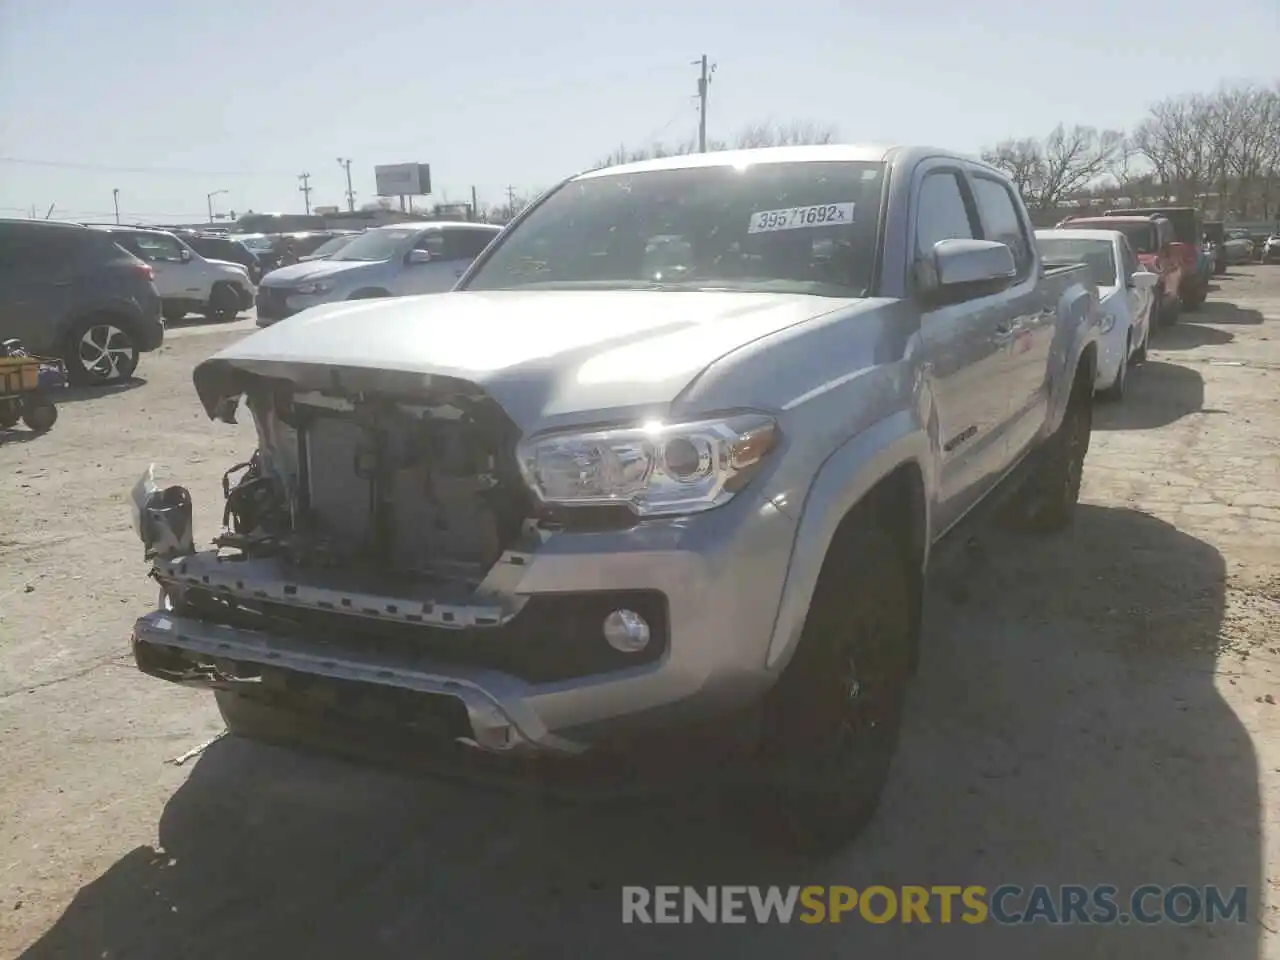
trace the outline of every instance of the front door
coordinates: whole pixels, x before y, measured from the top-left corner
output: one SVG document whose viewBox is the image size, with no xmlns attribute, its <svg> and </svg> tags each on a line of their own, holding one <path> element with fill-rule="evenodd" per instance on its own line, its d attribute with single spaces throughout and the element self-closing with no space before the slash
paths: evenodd
<svg viewBox="0 0 1280 960">
<path fill-rule="evenodd" d="M 937 416 L 937 442 L 941 449 L 941 468 L 936 509 L 940 531 L 948 528 L 971 508 L 986 490 L 985 478 L 1001 468 L 1002 427 L 1006 413 L 1005 393 L 997 383 L 1007 346 L 998 310 L 983 305 L 985 298 L 924 309 L 921 319 L 921 341 Z M 917 266 L 930 260 L 935 243 L 949 239 L 980 238 L 980 226 L 967 183 L 958 169 L 939 165 L 926 171 L 916 192 L 914 253 Z"/>
<path fill-rule="evenodd" d="M 444 230 L 434 229 L 422 234 L 414 243 L 412 249 L 430 253 L 431 259 L 424 263 L 407 262 L 396 282 L 396 293 L 400 295 L 414 295 L 447 291 L 452 285 L 452 270 L 447 260 Z"/>
<path fill-rule="evenodd" d="M 162 234 L 140 232 L 127 234 L 126 248 L 153 266 L 155 287 L 163 300 L 198 301 L 203 299 L 200 270 L 194 260 L 184 261 L 182 255 L 183 249 L 176 239 Z"/>
</svg>

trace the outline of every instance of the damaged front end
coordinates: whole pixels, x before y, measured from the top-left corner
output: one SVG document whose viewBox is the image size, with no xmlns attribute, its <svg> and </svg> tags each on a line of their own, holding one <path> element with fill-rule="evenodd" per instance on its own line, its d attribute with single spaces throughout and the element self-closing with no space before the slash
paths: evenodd
<svg viewBox="0 0 1280 960">
<path fill-rule="evenodd" d="M 666 612 L 659 596 L 620 597 L 614 592 L 527 596 L 517 589 L 535 550 L 549 536 L 513 458 L 518 430 L 495 401 L 466 381 L 319 365 L 285 364 L 266 370 L 197 371 L 197 385 L 211 415 L 232 422 L 243 400 L 257 427 L 258 450 L 224 476 L 223 528 L 208 551 L 193 547 L 191 497 L 183 487 L 159 488 L 149 472 L 133 491 L 135 525 L 161 590 L 160 609 L 137 621 L 134 652 L 142 671 L 174 682 L 228 691 L 301 710 L 304 701 L 363 715 L 430 723 L 449 740 L 500 752 L 528 745 L 563 753 L 578 749 L 547 732 L 533 714 L 519 714 L 522 688 L 636 665 L 600 639 L 600 624 L 622 599 L 660 624 Z"/>
</svg>

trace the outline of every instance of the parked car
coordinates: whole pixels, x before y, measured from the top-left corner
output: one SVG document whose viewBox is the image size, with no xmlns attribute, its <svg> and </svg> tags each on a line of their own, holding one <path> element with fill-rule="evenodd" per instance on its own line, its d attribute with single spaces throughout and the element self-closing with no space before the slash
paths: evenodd
<svg viewBox="0 0 1280 960">
<path fill-rule="evenodd" d="M 1084 263 L 1099 290 L 1101 322 L 1095 389 L 1105 400 L 1121 400 L 1125 393 L 1129 368 L 1146 360 L 1159 275 L 1143 269 L 1125 234 L 1115 230 L 1056 229 L 1036 231 L 1036 240 L 1045 264 Z"/>
<path fill-rule="evenodd" d="M 152 267 L 116 244 L 111 237 L 82 225 L 50 221 L 0 219 L 0 340 L 19 338 L 32 355 L 62 358 L 69 378 L 77 384 L 96 384 L 128 379 L 134 373 L 141 353 L 158 349 L 164 338 L 161 304 Z"/>
<path fill-rule="evenodd" d="M 361 234 L 354 232 L 336 235 L 332 237 L 313 251 L 299 258 L 299 262 L 308 262 L 318 260 L 328 259 Z"/>
<path fill-rule="evenodd" d="M 449 291 L 470 263 L 501 230 L 499 226 L 479 223 L 438 221 L 384 226 L 368 230 L 325 260 L 301 263 L 270 272 L 259 287 L 257 303 L 258 326 L 266 326 L 309 307 L 336 301 Z"/>
<path fill-rule="evenodd" d="M 199 313 L 209 319 L 222 321 L 234 319 L 237 313 L 252 306 L 254 301 L 254 286 L 245 267 L 229 261 L 206 259 L 175 235 L 165 231 L 136 227 L 99 225 L 93 228 L 107 233 L 118 244 L 153 267 L 156 285 L 162 298 L 164 318 L 171 323 L 181 320 L 189 313 Z"/>
<path fill-rule="evenodd" d="M 1201 212 L 1193 207 L 1151 207 L 1109 210 L 1105 215 L 1122 217 L 1137 216 L 1152 216 L 1165 217 L 1173 225 L 1174 241 L 1171 248 L 1181 264 L 1181 271 L 1179 292 L 1182 307 L 1190 311 L 1197 311 L 1207 296 L 1211 272 L 1202 256 L 1203 230 Z"/>
<path fill-rule="evenodd" d="M 263 272 L 262 266 L 257 256 L 240 241 L 224 236 L 199 233 L 188 234 L 180 234 L 181 238 L 194 250 L 204 258 L 239 264 L 247 269 L 251 283 L 256 284 L 260 282 Z"/>
<path fill-rule="evenodd" d="M 1264 263 L 1271 263 L 1280 262 L 1280 231 L 1269 236 L 1263 244 L 1259 256 L 1260 262 Z"/>
<path fill-rule="evenodd" d="M 1233 265 L 1253 262 L 1256 258 L 1255 246 L 1247 230 L 1237 229 L 1225 230 L 1223 245 L 1223 251 L 1228 265 Z"/>
<path fill-rule="evenodd" d="M 1182 261 L 1173 251 L 1173 227 L 1165 217 L 1136 215 L 1131 217 L 1084 217 L 1068 218 L 1057 225 L 1062 228 L 1117 231 L 1124 234 L 1144 268 L 1158 276 L 1154 322 L 1158 325 L 1170 325 L 1177 322 L 1180 314 L 1181 302 L 1180 290 L 1184 288 L 1182 280 Z"/>
<path fill-rule="evenodd" d="M 143 479 L 135 490 L 136 525 L 164 595 L 160 608 L 136 621 L 131 648 L 143 673 L 212 689 L 232 733 L 334 746 L 332 735 L 414 736 L 414 753 L 447 762 L 460 749 L 564 759 L 671 736 L 692 749 L 695 733 L 727 733 L 769 781 L 758 797 L 798 846 L 823 849 L 845 843 L 874 813 L 895 750 L 907 681 L 916 661 L 925 570 L 942 537 L 999 502 L 1032 531 L 1057 531 L 1071 524 L 1090 438 L 1098 345 L 1098 292 L 1084 265 L 1042 267 L 1028 213 L 1005 174 L 977 161 L 928 149 L 825 146 L 700 154 L 597 170 L 570 179 L 535 202 L 472 264 L 455 292 L 370 303 L 332 303 L 241 340 L 195 368 L 194 383 L 206 412 L 226 421 L 246 395 L 261 434 L 258 454 L 229 490 L 226 559 L 193 547 L 190 494 Z M 342 251 L 426 250 L 382 227 Z M 656 236 L 669 237 L 656 266 L 644 255 Z M 312 702 L 332 708 L 333 725 L 305 711 Z"/>
</svg>

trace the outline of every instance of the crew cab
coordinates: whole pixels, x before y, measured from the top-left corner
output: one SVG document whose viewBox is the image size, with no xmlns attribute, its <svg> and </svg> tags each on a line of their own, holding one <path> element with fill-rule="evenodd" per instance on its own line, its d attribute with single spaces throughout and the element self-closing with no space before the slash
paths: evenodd
<svg viewBox="0 0 1280 960">
<path fill-rule="evenodd" d="M 143 673 L 212 690 L 233 734 L 331 748 L 360 732 L 379 745 L 405 736 L 443 766 L 465 751 L 570 764 L 637 751 L 642 743 L 722 731 L 767 785 L 754 793 L 802 849 L 843 844 L 874 812 L 895 750 L 907 682 L 917 658 L 924 574 L 942 538 L 1000 505 L 999 515 L 1032 531 L 1055 532 L 1071 524 L 1090 438 L 1099 331 L 1098 291 L 1084 264 L 1043 264 L 1027 212 L 1006 175 L 976 160 L 930 148 L 829 145 L 708 153 L 590 171 L 561 183 L 520 214 L 447 294 L 317 306 L 234 344 L 195 367 L 195 390 L 210 417 L 232 422 L 243 405 L 257 426 L 258 448 L 227 476 L 224 530 L 209 549 L 196 549 L 189 490 L 144 476 L 133 492 L 135 525 L 161 592 L 159 607 L 136 620 L 131 649 Z"/>
<path fill-rule="evenodd" d="M 252 306 L 254 301 L 254 286 L 247 269 L 239 263 L 206 258 L 177 236 L 167 231 L 131 226 L 95 225 L 95 229 L 106 231 L 116 243 L 151 266 L 154 272 L 155 285 L 162 299 L 164 320 L 175 323 L 190 313 L 200 313 L 210 320 L 223 321 L 234 319 L 237 313 Z"/>
<path fill-rule="evenodd" d="M 1146 361 L 1159 276 L 1144 269 L 1124 234 L 1116 230 L 1054 229 L 1036 231 L 1036 241 L 1045 264 L 1084 263 L 1099 291 L 1101 321 L 1095 389 L 1104 399 L 1119 401 L 1125 396 L 1129 367 Z"/>
<path fill-rule="evenodd" d="M 1174 251 L 1172 224 L 1165 217 L 1137 215 L 1131 217 L 1108 216 L 1100 217 L 1071 217 L 1060 222 L 1057 228 L 1117 231 L 1124 235 L 1136 253 L 1140 263 L 1147 271 L 1157 275 L 1152 322 L 1165 327 L 1178 321 L 1182 304 L 1180 291 L 1184 288 L 1182 262 Z"/>
<path fill-rule="evenodd" d="M 1181 306 L 1189 311 L 1197 311 L 1206 299 L 1212 272 L 1212 264 L 1203 255 L 1202 247 L 1204 234 L 1202 214 L 1195 207 L 1150 207 L 1146 208 L 1122 208 L 1106 211 L 1105 216 L 1126 218 L 1134 216 L 1163 217 L 1171 223 L 1173 230 L 1172 254 L 1178 259 L 1181 268 L 1179 290 Z"/>
</svg>

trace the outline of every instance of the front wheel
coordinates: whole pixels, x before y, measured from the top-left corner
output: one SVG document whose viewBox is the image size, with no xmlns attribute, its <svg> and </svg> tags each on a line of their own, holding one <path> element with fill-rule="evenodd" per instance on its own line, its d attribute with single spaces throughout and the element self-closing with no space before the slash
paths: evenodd
<svg viewBox="0 0 1280 960">
<path fill-rule="evenodd" d="M 44 433 L 52 428 L 58 417 L 58 411 L 56 405 L 41 394 L 36 393 L 25 397 L 23 401 L 22 418 L 27 427 L 36 433 Z"/>
<path fill-rule="evenodd" d="M 1148 355 L 1148 347 L 1150 336 L 1151 323 L 1149 319 L 1144 332 L 1142 342 L 1133 355 L 1130 362 L 1135 366 L 1143 364 L 1147 361 Z"/>
<path fill-rule="evenodd" d="M 901 531 L 890 531 L 879 518 L 868 513 L 847 521 L 856 525 L 838 536 L 824 562 L 795 655 L 765 700 L 761 755 L 767 785 L 754 806 L 771 837 L 792 851 L 813 853 L 836 850 L 850 842 L 875 814 L 897 745 L 906 690 L 918 640 L 920 592 Z"/>
<path fill-rule="evenodd" d="M 1195 312 L 1202 306 L 1207 297 L 1207 285 L 1197 284 L 1181 297 L 1182 304 L 1182 308 L 1190 312 Z"/>
<path fill-rule="evenodd" d="M 1041 534 L 1055 533 L 1067 528 L 1073 521 L 1082 482 L 1084 461 L 1090 444 L 1093 412 L 1092 399 L 1092 381 L 1081 372 L 1076 377 L 1063 419 L 1058 429 L 1037 454 L 1042 458 L 1012 505 L 1016 512 L 1014 525 L 1027 532 Z"/>
<path fill-rule="evenodd" d="M 131 377 L 138 363 L 139 350 L 131 335 L 118 320 L 110 316 L 94 316 L 76 325 L 69 336 L 63 359 L 66 363 L 69 380 L 80 385 L 96 385 L 125 380 Z"/>
</svg>

